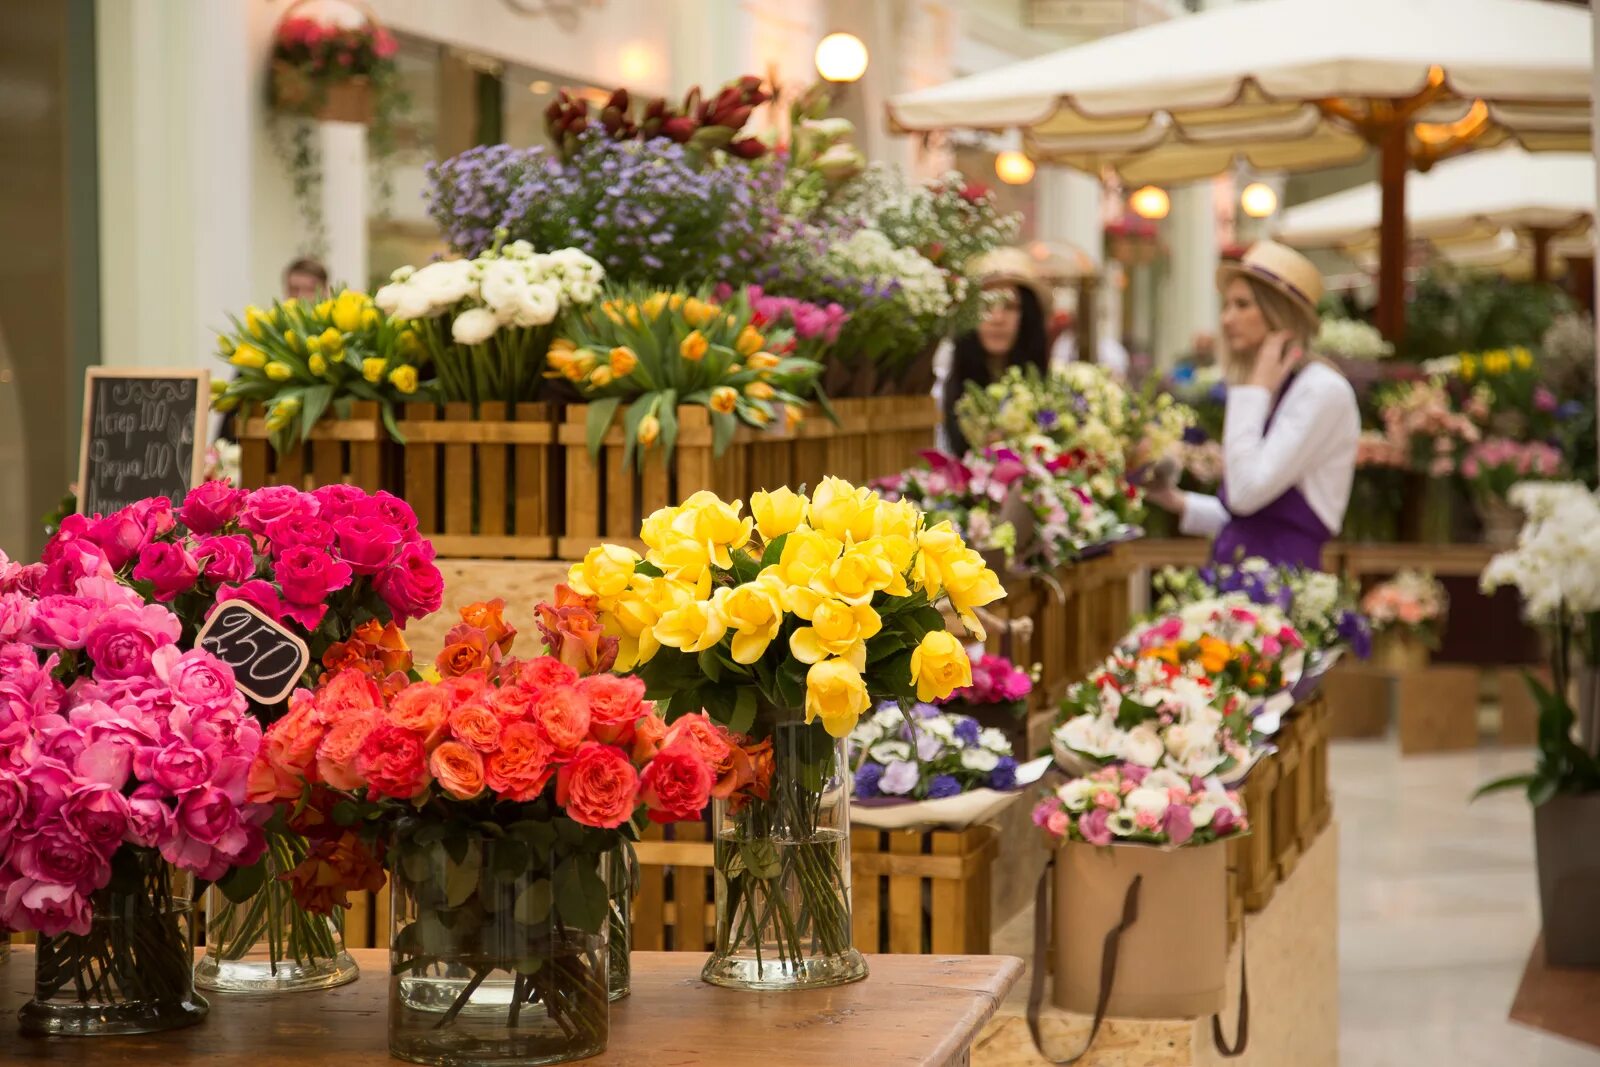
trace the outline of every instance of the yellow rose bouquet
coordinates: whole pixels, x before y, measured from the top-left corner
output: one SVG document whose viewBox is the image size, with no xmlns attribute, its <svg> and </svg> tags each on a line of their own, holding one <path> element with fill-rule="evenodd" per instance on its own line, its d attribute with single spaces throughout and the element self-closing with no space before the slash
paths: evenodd
<svg viewBox="0 0 1600 1067">
<path fill-rule="evenodd" d="M 791 354 L 795 344 L 793 331 L 762 320 L 742 293 L 719 303 L 709 295 L 627 286 L 611 287 L 597 305 L 572 313 L 550 350 L 546 376 L 567 379 L 589 403 L 587 430 L 589 450 L 597 454 L 603 437 L 624 402 L 625 464 L 631 465 L 637 452 L 659 447 L 664 461 L 670 459 L 678 432 L 677 405 L 701 405 L 710 409 L 714 452 L 720 456 L 741 423 L 759 429 L 798 420 L 807 400 L 816 399 L 827 411 L 827 402 L 817 385 L 823 366 L 815 360 Z"/>
<path fill-rule="evenodd" d="M 237 370 L 212 403 L 219 411 L 248 413 L 258 405 L 264 409 L 273 445 L 280 452 L 300 442 L 329 408 L 345 418 L 354 399 L 378 402 L 389 435 L 401 440 L 395 419 L 395 404 L 426 397 L 430 387 L 420 376 L 425 354 L 411 323 L 383 314 L 366 293 L 346 288 L 316 304 L 290 297 L 267 308 L 246 307 L 242 321 L 232 316 L 233 330 L 219 336 L 219 356 Z"/>
<path fill-rule="evenodd" d="M 570 569 L 569 584 L 598 600 L 604 628 L 620 642 L 617 668 L 638 674 L 669 719 L 703 713 L 738 734 L 771 741 L 772 783 L 767 797 L 716 804 L 717 943 L 704 975 L 708 981 L 749 989 L 828 984 L 862 978 L 866 965 L 851 946 L 849 898 L 849 788 L 842 741 L 878 701 L 934 701 L 972 683 L 970 661 L 960 638 L 946 630 L 938 604 L 946 600 L 970 631 L 983 637 L 975 611 L 1005 595 L 998 578 L 948 522 L 929 524 L 918 508 L 829 477 L 807 495 L 784 488 L 752 494 L 749 513 L 707 491 L 651 515 L 643 524 L 644 557 L 625 547 L 601 544 Z"/>
</svg>

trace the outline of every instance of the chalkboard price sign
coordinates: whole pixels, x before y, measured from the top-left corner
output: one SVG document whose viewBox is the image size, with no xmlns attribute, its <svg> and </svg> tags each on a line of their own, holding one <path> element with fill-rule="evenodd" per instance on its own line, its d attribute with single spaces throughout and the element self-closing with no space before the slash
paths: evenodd
<svg viewBox="0 0 1600 1067">
<path fill-rule="evenodd" d="M 86 371 L 82 440 L 78 484 L 78 511 L 84 514 L 108 514 L 146 497 L 165 496 L 177 506 L 191 487 L 203 479 L 210 383 L 209 371 L 178 369 L 124 369 L 96 367 Z"/>
<path fill-rule="evenodd" d="M 247 602 L 232 600 L 216 605 L 197 634 L 197 644 L 228 664 L 233 670 L 238 688 L 258 704 L 269 706 L 279 703 L 292 691 L 309 663 L 309 652 L 305 642 Z"/>
</svg>

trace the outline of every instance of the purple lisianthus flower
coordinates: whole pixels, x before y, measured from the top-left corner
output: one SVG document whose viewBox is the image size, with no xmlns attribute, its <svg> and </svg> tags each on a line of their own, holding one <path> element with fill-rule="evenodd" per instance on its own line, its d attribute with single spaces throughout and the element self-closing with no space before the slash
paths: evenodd
<svg viewBox="0 0 1600 1067">
<path fill-rule="evenodd" d="M 919 777 L 918 766 L 914 761 L 896 760 L 887 765 L 877 783 L 879 791 L 884 794 L 901 796 L 909 794 L 916 787 Z"/>
<path fill-rule="evenodd" d="M 1341 639 L 1346 642 L 1357 657 L 1364 660 L 1370 657 L 1372 640 L 1370 625 L 1366 616 L 1357 612 L 1347 611 L 1340 615 L 1337 631 Z"/>
<path fill-rule="evenodd" d="M 879 781 L 884 771 L 883 766 L 869 761 L 856 771 L 854 778 L 854 794 L 860 798 L 871 798 L 880 796 Z"/>
<path fill-rule="evenodd" d="M 1002 791 L 1010 790 L 1016 788 L 1016 773 L 1018 765 L 1016 760 L 1009 756 L 1002 756 L 990 773 L 987 784 L 989 788 Z"/>
<path fill-rule="evenodd" d="M 926 731 L 919 731 L 916 743 L 916 748 L 918 759 L 924 762 L 936 759 L 944 749 L 944 744 L 941 739 Z"/>
<path fill-rule="evenodd" d="M 1204 443 L 1209 440 L 1209 436 L 1204 429 L 1198 426 L 1190 426 L 1185 428 L 1182 435 L 1182 439 L 1186 444 L 1196 445 Z"/>
<path fill-rule="evenodd" d="M 954 735 L 963 745 L 968 746 L 977 744 L 981 728 L 977 720 L 969 717 L 958 717 L 954 729 Z"/>
<path fill-rule="evenodd" d="M 1056 426 L 1059 421 L 1059 416 L 1053 409 L 1041 409 L 1036 416 L 1036 421 L 1040 427 L 1047 430 Z"/>
<path fill-rule="evenodd" d="M 934 777 L 928 786 L 927 799 L 940 799 L 962 793 L 961 785 L 955 777 L 947 774 L 942 774 Z"/>
<path fill-rule="evenodd" d="M 1569 421 L 1581 413 L 1583 409 L 1583 402 L 1576 400 L 1568 400 L 1561 403 L 1556 410 L 1556 417 L 1562 421 Z"/>
</svg>

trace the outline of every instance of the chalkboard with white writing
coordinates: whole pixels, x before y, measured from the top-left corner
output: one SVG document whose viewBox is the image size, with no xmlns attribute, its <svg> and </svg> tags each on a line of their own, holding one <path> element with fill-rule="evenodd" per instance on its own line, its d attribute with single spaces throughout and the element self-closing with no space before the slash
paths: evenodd
<svg viewBox="0 0 1600 1067">
<path fill-rule="evenodd" d="M 203 476 L 211 379 L 206 370 L 90 368 L 86 373 L 83 426 L 78 485 L 78 511 L 84 514 L 108 514 L 144 498 L 163 496 L 176 505 Z"/>
<path fill-rule="evenodd" d="M 283 701 L 295 687 L 309 662 L 309 651 L 303 640 L 244 600 L 229 600 L 219 604 L 211 611 L 197 635 L 196 644 L 228 664 L 234 672 L 237 688 L 258 705 L 270 707 Z"/>
</svg>

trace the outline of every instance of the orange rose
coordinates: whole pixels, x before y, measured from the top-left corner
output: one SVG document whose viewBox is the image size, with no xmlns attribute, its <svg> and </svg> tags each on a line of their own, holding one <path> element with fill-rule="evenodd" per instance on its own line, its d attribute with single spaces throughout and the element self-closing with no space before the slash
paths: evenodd
<svg viewBox="0 0 1600 1067">
<path fill-rule="evenodd" d="M 347 893 L 352 890 L 381 891 L 385 878 L 383 868 L 378 858 L 354 832 L 347 832 L 337 839 L 316 842 L 307 857 L 285 876 L 296 902 L 307 910 L 320 914 L 331 914 L 335 907 L 348 907 Z"/>
<path fill-rule="evenodd" d="M 560 688 L 547 690 L 536 695 L 531 710 L 531 718 L 539 724 L 545 737 L 559 754 L 570 755 L 589 737 L 590 713 L 587 698 L 575 689 Z"/>
<path fill-rule="evenodd" d="M 537 799 L 554 772 L 553 751 L 537 725 L 525 722 L 514 722 L 504 728 L 500 750 L 490 755 L 485 762 L 485 783 L 500 799 L 521 802 Z"/>
<path fill-rule="evenodd" d="M 449 731 L 453 739 L 481 753 L 490 753 L 500 746 L 502 731 L 501 719 L 489 708 L 479 702 L 470 702 L 456 706 L 450 713 L 448 720 Z"/>
<path fill-rule="evenodd" d="M 520 684 L 511 684 L 502 686 L 487 693 L 486 698 L 488 705 L 502 725 L 530 719 L 534 702 L 539 690 Z"/>
<path fill-rule="evenodd" d="M 508 652 L 518 631 L 503 619 L 504 602 L 501 598 L 484 602 L 477 602 L 460 610 L 462 622 L 483 632 L 488 643 L 498 645 L 502 652 Z"/>
<path fill-rule="evenodd" d="M 489 643 L 486 633 L 480 629 L 458 624 L 447 633 L 445 646 L 435 661 L 435 666 L 442 677 L 459 677 L 486 670 L 489 665 L 487 652 Z"/>
<path fill-rule="evenodd" d="M 590 729 L 595 740 L 610 744 L 627 745 L 631 740 L 635 721 L 650 711 L 643 701 L 645 683 L 639 677 L 607 674 L 596 674 L 582 679 L 577 686 L 588 702 L 590 711 Z"/>
<path fill-rule="evenodd" d="M 457 741 L 445 741 L 434 749 L 429 759 L 429 769 L 442 788 L 454 798 L 464 800 L 472 799 L 482 793 L 485 786 L 484 761 L 479 752 Z"/>
<path fill-rule="evenodd" d="M 426 683 L 415 683 L 398 693 L 383 716 L 389 723 L 418 734 L 430 750 L 442 740 L 452 705 L 450 694 L 445 688 Z"/>
<path fill-rule="evenodd" d="M 732 747 L 729 743 L 726 732 L 712 721 L 705 712 L 681 716 L 672 724 L 663 747 L 669 746 L 684 738 L 719 775 L 729 762 Z"/>
<path fill-rule="evenodd" d="M 655 714 L 641 716 L 635 723 L 632 751 L 633 762 L 641 766 L 648 763 L 661 749 L 665 741 L 668 729 L 664 721 Z"/>
<path fill-rule="evenodd" d="M 324 722 L 332 724 L 349 714 L 361 715 L 378 709 L 380 705 L 379 690 L 371 678 L 358 670 L 345 670 L 334 675 L 331 680 L 325 679 L 316 696 L 318 711 Z"/>
<path fill-rule="evenodd" d="M 334 643 L 323 653 L 322 664 L 327 671 L 337 672 L 349 669 L 365 670 L 367 651 L 367 647 L 363 642 L 353 639 L 348 641 Z"/>
<path fill-rule="evenodd" d="M 615 661 L 619 643 L 618 638 L 604 635 L 597 613 L 598 600 L 578 593 L 565 584 L 557 585 L 554 602 L 542 602 L 536 608 L 536 621 L 551 656 L 581 674 L 593 674 L 608 671 Z"/>
<path fill-rule="evenodd" d="M 296 690 L 290 699 L 289 712 L 268 729 L 260 749 L 271 770 L 280 782 L 300 778 L 315 781 L 315 753 L 327 731 L 319 704 L 309 690 Z"/>
<path fill-rule="evenodd" d="M 357 769 L 356 755 L 366 737 L 378 720 L 375 712 L 363 715 L 351 714 L 339 720 L 319 743 L 316 754 L 316 767 L 321 780 L 334 789 L 354 791 L 367 784 Z"/>
<path fill-rule="evenodd" d="M 386 673 L 409 671 L 413 665 L 413 657 L 402 631 L 392 620 L 371 636 L 364 639 L 371 650 L 370 655 L 374 655 Z M 364 627 L 369 633 L 377 620 L 370 620 Z"/>
</svg>

